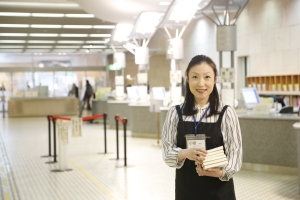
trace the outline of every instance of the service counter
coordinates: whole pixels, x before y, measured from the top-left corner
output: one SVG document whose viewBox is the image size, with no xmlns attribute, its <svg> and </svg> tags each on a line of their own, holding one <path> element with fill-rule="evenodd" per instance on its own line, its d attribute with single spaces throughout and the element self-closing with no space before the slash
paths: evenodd
<svg viewBox="0 0 300 200">
<path fill-rule="evenodd" d="M 97 100 L 92 100 L 92 115 L 102 114 L 104 113 L 108 114 L 108 105 L 107 101 Z"/>
<path fill-rule="evenodd" d="M 132 136 L 134 137 L 153 138 L 157 138 L 157 128 L 158 124 L 157 120 L 158 114 L 153 112 L 150 112 L 150 102 L 140 102 L 138 103 L 130 103 L 129 106 L 129 111 L 131 122 L 131 128 Z"/>
<path fill-rule="evenodd" d="M 129 131 L 132 123 L 131 120 L 129 111 L 129 107 L 128 105 L 130 102 L 126 100 L 110 100 L 108 101 L 107 102 L 107 117 L 110 130 L 111 129 L 115 129 L 116 126 L 114 125 L 116 124 L 115 120 L 115 116 L 117 115 L 122 118 L 126 118 L 128 119 L 127 128 Z M 122 124 L 119 123 L 119 129 L 123 130 L 122 129 Z"/>
<path fill-rule="evenodd" d="M 250 113 L 246 114 L 238 114 L 242 134 L 243 154 L 243 164 L 242 168 L 245 169 L 266 172 L 289 174 L 297 174 L 297 169 L 298 165 L 297 160 L 297 141 L 296 132 L 292 125 L 296 122 L 299 122 L 300 118 L 295 114 L 281 114 L 259 115 L 255 115 Z M 160 119 L 161 129 L 162 129 L 165 118 L 169 108 L 161 108 Z"/>
<path fill-rule="evenodd" d="M 55 97 L 51 98 L 39 97 L 33 97 L 29 98 L 11 98 L 8 102 L 8 116 L 11 117 L 38 117 L 50 115 L 69 116 L 78 116 L 79 104 L 79 102 L 77 98 L 65 97 Z"/>
</svg>

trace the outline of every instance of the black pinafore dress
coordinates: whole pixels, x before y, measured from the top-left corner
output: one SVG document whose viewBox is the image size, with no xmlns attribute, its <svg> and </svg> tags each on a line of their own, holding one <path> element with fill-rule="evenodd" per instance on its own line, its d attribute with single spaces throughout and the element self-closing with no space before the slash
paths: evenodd
<svg viewBox="0 0 300 200">
<path fill-rule="evenodd" d="M 218 178 L 205 176 L 198 176 L 195 168 L 196 168 L 195 162 L 190 160 L 186 159 L 184 164 L 181 169 L 176 169 L 176 180 L 175 191 L 176 200 L 236 200 L 234 189 L 233 179 L 232 178 L 228 181 L 222 181 Z M 222 110 L 216 123 L 207 123 L 201 122 L 197 128 L 197 134 L 206 134 L 206 146 L 207 150 L 220 146 L 224 146 L 223 141 L 223 136 L 221 130 L 221 126 L 222 118 L 227 107 L 228 106 L 224 106 Z M 187 121 L 183 121 L 182 114 L 180 107 L 177 104 L 176 108 L 179 118 L 177 130 L 177 146 L 183 149 L 186 149 L 186 140 L 185 135 L 194 133 L 195 127 L 194 122 Z"/>
</svg>

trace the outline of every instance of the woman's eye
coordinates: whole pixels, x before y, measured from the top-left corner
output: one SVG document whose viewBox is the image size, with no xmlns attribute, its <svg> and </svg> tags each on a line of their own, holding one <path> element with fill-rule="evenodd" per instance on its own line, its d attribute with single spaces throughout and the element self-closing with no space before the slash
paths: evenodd
<svg viewBox="0 0 300 200">
<path fill-rule="evenodd" d="M 207 79 L 211 77 L 209 76 L 204 77 L 207 78 Z"/>
<path fill-rule="evenodd" d="M 197 76 L 192 76 L 192 78 L 197 78 Z"/>
</svg>

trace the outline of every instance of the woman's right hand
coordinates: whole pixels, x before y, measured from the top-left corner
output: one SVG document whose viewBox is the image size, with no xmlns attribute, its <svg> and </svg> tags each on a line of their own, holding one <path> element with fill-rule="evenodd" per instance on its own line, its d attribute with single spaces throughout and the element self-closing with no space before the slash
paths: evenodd
<svg viewBox="0 0 300 200">
<path fill-rule="evenodd" d="M 191 148 L 189 149 L 182 149 L 179 153 L 178 157 L 179 161 L 180 161 L 186 158 L 190 160 L 195 161 L 197 163 L 203 163 L 203 162 L 205 159 L 205 157 L 207 153 L 204 149 L 198 148 Z"/>
</svg>

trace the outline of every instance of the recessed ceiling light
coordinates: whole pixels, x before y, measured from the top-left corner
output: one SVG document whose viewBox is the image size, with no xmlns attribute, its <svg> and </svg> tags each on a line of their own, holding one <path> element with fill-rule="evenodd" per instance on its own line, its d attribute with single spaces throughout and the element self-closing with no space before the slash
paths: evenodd
<svg viewBox="0 0 300 200">
<path fill-rule="evenodd" d="M 65 14 L 65 17 L 72 18 L 94 18 L 94 15 L 92 14 Z"/>
<path fill-rule="evenodd" d="M 24 40 L 0 40 L 0 43 L 26 43 L 26 41 Z"/>
<path fill-rule="evenodd" d="M 39 53 L 41 52 L 46 53 L 46 52 L 50 52 L 50 49 L 26 49 L 25 52 Z"/>
<path fill-rule="evenodd" d="M 7 28 L 28 28 L 29 26 L 29 24 L 0 24 L 0 27 Z"/>
<path fill-rule="evenodd" d="M 24 46 L 0 46 L 1 49 L 4 49 L 8 48 L 6 49 L 14 48 L 18 49 L 19 48 L 24 48 Z"/>
<path fill-rule="evenodd" d="M 109 37 L 112 35 L 110 34 L 91 34 L 88 36 L 93 37 Z"/>
<path fill-rule="evenodd" d="M 0 16 L 5 16 L 20 17 L 27 17 L 31 16 L 31 13 L 27 13 L 15 12 L 0 12 Z"/>
<path fill-rule="evenodd" d="M 62 44 L 81 44 L 85 42 L 83 41 L 77 41 L 73 40 L 75 41 L 71 40 L 59 40 L 61 41 L 57 41 L 57 43 Z"/>
<path fill-rule="evenodd" d="M 60 28 L 63 26 L 61 25 L 45 25 L 37 24 L 33 24 L 32 23 L 31 28 Z"/>
<path fill-rule="evenodd" d="M 63 28 L 72 29 L 90 29 L 94 26 L 90 25 L 63 25 Z"/>
<path fill-rule="evenodd" d="M 66 49 L 70 48 L 74 49 L 75 48 L 76 49 L 81 47 L 79 46 L 55 46 L 55 48 L 59 48 Z"/>
<path fill-rule="evenodd" d="M 42 49 L 47 48 L 54 48 L 51 46 L 28 46 L 25 48 L 33 48 L 37 49 L 42 48 Z"/>
<path fill-rule="evenodd" d="M 0 36 L 8 36 L 6 37 L 15 36 L 13 37 L 17 36 L 20 37 L 24 37 L 28 35 L 27 33 L 0 33 Z"/>
<path fill-rule="evenodd" d="M 65 16 L 65 14 L 57 13 L 32 13 L 32 17 L 47 17 L 60 18 Z"/>
<path fill-rule="evenodd" d="M 159 5 L 170 5 L 170 2 L 159 2 Z"/>
<path fill-rule="evenodd" d="M 58 37 L 58 34 L 50 34 L 36 33 L 33 33 L 29 34 L 29 36 L 34 37 Z"/>
<path fill-rule="evenodd" d="M 115 25 L 94 25 L 93 28 L 98 29 L 114 29 L 115 27 Z"/>
<path fill-rule="evenodd" d="M 45 43 L 52 44 L 56 42 L 57 41 L 49 40 L 30 40 L 26 43 Z"/>
</svg>

